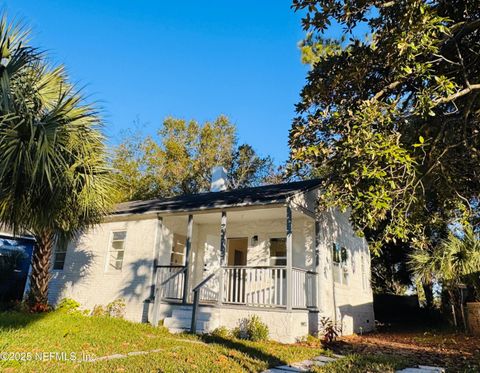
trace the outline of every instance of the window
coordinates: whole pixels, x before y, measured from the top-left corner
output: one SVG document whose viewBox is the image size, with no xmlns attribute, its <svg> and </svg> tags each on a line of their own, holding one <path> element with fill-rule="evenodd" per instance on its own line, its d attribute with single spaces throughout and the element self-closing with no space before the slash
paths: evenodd
<svg viewBox="0 0 480 373">
<path fill-rule="evenodd" d="M 112 271 L 120 271 L 122 268 L 125 250 L 126 231 L 116 231 L 112 233 L 111 243 L 110 245 L 108 258 L 109 258 L 108 266 L 107 270 Z"/>
<path fill-rule="evenodd" d="M 286 265 L 286 238 L 270 238 L 269 244 L 270 252 L 270 265 L 275 266 L 282 266 Z"/>
<path fill-rule="evenodd" d="M 64 268 L 65 261 L 68 243 L 57 243 L 56 247 L 55 248 L 54 260 L 53 269 L 56 270 L 63 270 Z"/>
<path fill-rule="evenodd" d="M 333 277 L 335 282 L 346 285 L 348 284 L 349 275 L 348 268 L 348 250 L 344 247 L 340 247 L 338 244 L 334 243 L 332 249 L 333 271 Z"/>
<path fill-rule="evenodd" d="M 171 257 L 170 265 L 174 265 L 183 266 L 185 263 L 186 241 L 186 236 L 179 235 L 174 233 L 173 238 Z"/>
<path fill-rule="evenodd" d="M 366 270 L 365 257 L 363 254 L 361 260 L 362 287 L 364 291 L 367 291 L 368 289 L 368 279 Z"/>
</svg>

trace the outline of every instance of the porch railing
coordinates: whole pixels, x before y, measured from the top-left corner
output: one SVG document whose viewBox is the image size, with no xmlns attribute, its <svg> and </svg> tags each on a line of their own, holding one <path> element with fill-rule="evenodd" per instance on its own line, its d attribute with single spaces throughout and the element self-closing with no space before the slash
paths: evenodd
<svg viewBox="0 0 480 373">
<path fill-rule="evenodd" d="M 198 301 L 202 303 L 219 303 L 268 308 L 287 308 L 287 266 L 226 266 L 207 276 L 209 281 L 201 280 L 202 286 L 195 285 Z M 292 289 L 292 297 L 291 302 L 292 308 L 303 309 L 316 306 L 316 293 L 315 289 L 316 273 L 308 270 L 293 267 L 291 283 Z M 160 295 L 162 299 L 171 300 L 182 300 L 185 272 L 186 268 L 182 266 L 158 266 L 157 273 L 157 284 L 160 289 Z"/>
<path fill-rule="evenodd" d="M 240 304 L 257 307 L 286 307 L 286 267 L 282 266 L 274 267 L 242 267 L 235 266 L 231 267 L 224 267 L 223 280 L 224 287 L 223 294 L 223 303 L 232 304 Z"/>
<path fill-rule="evenodd" d="M 160 297 L 163 299 L 182 300 L 183 296 L 184 279 L 185 275 L 186 267 L 184 266 L 157 266 L 157 285 L 160 290 Z"/>
<path fill-rule="evenodd" d="M 244 305 L 253 307 L 276 308 L 285 308 L 287 304 L 287 266 L 258 266 L 254 267 L 242 266 L 227 266 L 216 272 L 214 276 L 209 275 L 209 281 L 198 289 L 199 302 L 218 302 L 228 304 Z M 315 306 L 316 302 L 315 285 L 316 273 L 304 269 L 292 268 L 292 308 L 306 308 Z"/>
<path fill-rule="evenodd" d="M 308 308 L 313 307 L 317 304 L 316 301 L 316 288 L 315 284 L 316 278 L 316 272 L 311 271 L 299 268 L 292 268 L 292 297 L 293 295 L 292 304 L 292 308 Z"/>
</svg>

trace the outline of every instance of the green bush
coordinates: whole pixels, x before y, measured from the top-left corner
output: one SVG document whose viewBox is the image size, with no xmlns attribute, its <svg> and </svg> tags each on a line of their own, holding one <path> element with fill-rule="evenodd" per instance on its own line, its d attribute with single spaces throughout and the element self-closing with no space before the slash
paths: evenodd
<svg viewBox="0 0 480 373">
<path fill-rule="evenodd" d="M 125 314 L 125 310 L 126 306 L 124 298 L 120 298 L 113 301 L 106 305 L 106 312 L 108 316 L 116 318 L 124 318 Z"/>
<path fill-rule="evenodd" d="M 58 304 L 56 308 L 56 310 L 65 312 L 69 313 L 78 311 L 79 307 L 80 307 L 80 303 L 70 298 L 63 298 Z"/>
<path fill-rule="evenodd" d="M 224 339 L 226 339 L 230 338 L 232 334 L 230 330 L 224 326 L 220 326 L 212 331 L 210 334 L 212 337 L 216 337 Z"/>
<path fill-rule="evenodd" d="M 232 332 L 233 336 L 240 339 L 244 339 L 252 341 L 264 341 L 268 339 L 269 335 L 269 330 L 267 325 L 261 321 L 260 317 L 254 315 L 247 318 L 241 319 L 238 324 L 238 326 L 234 328 Z"/>
</svg>

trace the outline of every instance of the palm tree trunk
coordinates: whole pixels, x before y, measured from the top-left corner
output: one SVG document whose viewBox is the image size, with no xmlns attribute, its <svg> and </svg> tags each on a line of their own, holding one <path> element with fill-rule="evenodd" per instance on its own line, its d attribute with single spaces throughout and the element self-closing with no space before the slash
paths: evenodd
<svg viewBox="0 0 480 373">
<path fill-rule="evenodd" d="M 36 243 L 32 258 L 32 268 L 30 280 L 30 294 L 31 298 L 35 303 L 48 304 L 48 286 L 50 279 L 50 273 L 51 259 L 53 250 L 54 236 L 53 232 L 49 231 L 46 231 L 36 235 Z"/>
<path fill-rule="evenodd" d="M 431 283 L 426 283 L 425 281 L 422 285 L 424 292 L 426 304 L 426 308 L 429 309 L 433 309 L 433 287 Z"/>
</svg>

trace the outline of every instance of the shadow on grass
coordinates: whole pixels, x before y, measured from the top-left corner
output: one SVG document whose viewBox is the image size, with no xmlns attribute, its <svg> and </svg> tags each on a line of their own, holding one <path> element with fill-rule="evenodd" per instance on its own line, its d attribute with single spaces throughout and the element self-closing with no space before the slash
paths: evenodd
<svg viewBox="0 0 480 373">
<path fill-rule="evenodd" d="M 287 365 L 288 363 L 274 355 L 268 353 L 257 347 L 248 344 L 253 343 L 253 342 L 223 338 L 219 336 L 204 335 L 200 338 L 206 343 L 212 343 L 220 345 L 228 349 L 232 350 L 236 350 L 246 355 L 253 360 L 259 360 L 267 363 L 268 367 L 272 367 L 282 365 Z M 245 361 L 230 355 L 229 358 L 236 360 L 241 365 L 248 369 L 248 366 L 245 366 Z"/>
<path fill-rule="evenodd" d="M 49 312 L 32 314 L 31 313 L 15 311 L 5 311 L 0 313 L 0 332 L 4 331 L 25 328 L 28 324 L 34 323 L 43 319 L 48 316 Z"/>
</svg>

